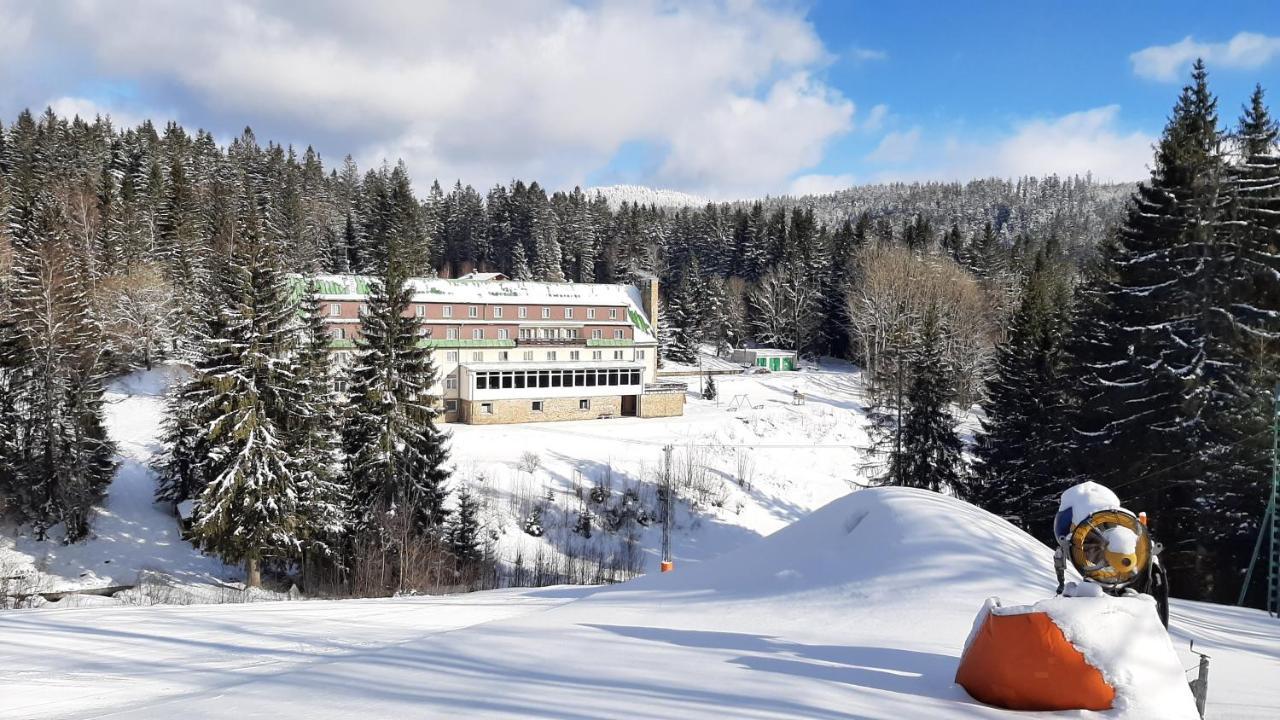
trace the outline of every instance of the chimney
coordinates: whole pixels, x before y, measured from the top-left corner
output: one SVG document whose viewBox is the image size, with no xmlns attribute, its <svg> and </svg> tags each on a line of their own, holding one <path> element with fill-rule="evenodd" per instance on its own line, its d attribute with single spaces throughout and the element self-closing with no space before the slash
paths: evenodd
<svg viewBox="0 0 1280 720">
<path fill-rule="evenodd" d="M 651 326 L 652 332 L 656 337 L 658 322 L 659 284 L 657 277 L 652 275 L 641 279 L 639 287 L 642 297 L 642 307 Z"/>
</svg>

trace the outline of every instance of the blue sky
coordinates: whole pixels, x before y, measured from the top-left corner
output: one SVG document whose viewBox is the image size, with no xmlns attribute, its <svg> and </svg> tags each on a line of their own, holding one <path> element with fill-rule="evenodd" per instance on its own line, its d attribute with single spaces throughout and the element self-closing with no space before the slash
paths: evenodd
<svg viewBox="0 0 1280 720">
<path fill-rule="evenodd" d="M 1174 82 L 1139 76 L 1130 55 L 1148 47 L 1174 45 L 1189 36 L 1206 45 L 1227 42 L 1241 32 L 1280 37 L 1280 5 L 1272 0 L 1253 2 L 1005 2 L 935 2 L 902 0 L 891 3 L 817 2 L 807 14 L 826 46 L 840 57 L 828 68 L 829 81 L 865 106 L 882 103 L 890 107 L 889 128 L 919 127 L 936 135 L 952 133 L 978 140 L 997 140 L 1028 120 L 1047 120 L 1094 108 L 1118 105 L 1114 127 L 1120 133 L 1158 134 L 1188 73 L 1181 71 Z M 1221 116 L 1232 121 L 1257 81 L 1280 97 L 1280 51 L 1277 47 L 1266 60 L 1250 67 L 1209 57 L 1212 89 L 1219 95 Z M 834 143 L 817 172 L 843 172 L 848 168 L 871 170 L 863 160 L 879 139 L 854 133 Z M 874 59 L 863 57 L 869 50 L 883 55 Z"/>
<path fill-rule="evenodd" d="M 1224 118 L 1233 122 L 1255 81 L 1280 94 L 1280 6 L 1275 1 L 1231 2 L 793 2 L 762 0 L 540 0 L 480 2 L 226 0 L 220 3 L 166 3 L 159 0 L 85 0 L 76 4 L 0 0 L 0 117 L 10 121 L 20 108 L 52 106 L 61 113 L 108 114 L 124 125 L 145 117 L 209 129 L 224 141 L 250 124 L 263 139 L 317 147 L 331 164 L 350 153 L 364 166 L 402 157 L 420 185 L 435 177 L 486 186 L 519 177 L 558 187 L 625 182 L 677 189 L 716 198 L 827 190 L 862 182 L 1090 172 L 1103 179 L 1128 180 L 1143 177 L 1150 152 L 1194 56 L 1205 55 Z"/>
</svg>

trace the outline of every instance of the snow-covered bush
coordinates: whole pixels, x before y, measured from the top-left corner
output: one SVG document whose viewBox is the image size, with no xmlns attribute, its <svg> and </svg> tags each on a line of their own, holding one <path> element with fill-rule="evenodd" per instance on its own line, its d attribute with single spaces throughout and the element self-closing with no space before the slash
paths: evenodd
<svg viewBox="0 0 1280 720">
<path fill-rule="evenodd" d="M 524 532 L 533 537 L 542 537 L 545 532 L 542 523 L 542 508 L 538 506 L 533 508 L 525 518 L 522 525 Z"/>
<path fill-rule="evenodd" d="M 532 451 L 526 451 L 521 454 L 517 464 L 517 469 L 532 476 L 535 473 L 542 467 L 542 460 L 540 455 Z"/>
</svg>

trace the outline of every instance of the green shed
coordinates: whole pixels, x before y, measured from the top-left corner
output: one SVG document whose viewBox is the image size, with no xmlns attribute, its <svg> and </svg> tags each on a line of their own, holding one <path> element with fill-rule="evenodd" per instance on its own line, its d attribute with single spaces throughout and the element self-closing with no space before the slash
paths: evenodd
<svg viewBox="0 0 1280 720">
<path fill-rule="evenodd" d="M 795 351 L 772 348 L 744 348 L 733 351 L 731 359 L 735 362 L 745 365 L 764 368 L 773 372 L 784 371 L 795 371 L 798 367 L 798 358 Z"/>
</svg>

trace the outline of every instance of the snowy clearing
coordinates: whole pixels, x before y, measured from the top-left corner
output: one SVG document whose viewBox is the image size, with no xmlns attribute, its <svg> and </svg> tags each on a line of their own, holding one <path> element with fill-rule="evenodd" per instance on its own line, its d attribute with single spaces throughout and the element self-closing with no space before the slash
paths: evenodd
<svg viewBox="0 0 1280 720">
<path fill-rule="evenodd" d="M 78 544 L 64 545 L 57 541 L 61 536 L 60 527 L 51 529 L 52 541 L 37 542 L 28 530 L 17 536 L 11 528 L 0 529 L 0 569 L 14 575 L 35 570 L 31 583 L 22 588 L 26 591 L 63 590 L 133 584 L 141 571 L 161 571 L 189 583 L 239 578 L 239 569 L 227 567 L 216 558 L 203 555 L 181 537 L 174 515 L 167 509 L 154 503 L 156 484 L 149 463 L 160 449 L 159 439 L 164 410 L 164 393 L 181 371 L 175 366 L 161 366 L 150 372 L 136 372 L 110 383 L 105 397 L 107 427 L 118 448 L 119 470 L 109 489 L 103 506 L 97 509 L 91 521 L 91 538 Z"/>
<path fill-rule="evenodd" d="M 922 491 L 883 489 L 850 494 L 773 536 L 705 563 L 603 589 L 549 588 L 433 598 L 175 608 L 17 611 L 0 616 L 0 717 L 277 718 L 417 717 L 576 718 L 826 718 L 1005 717 L 1013 714 L 978 704 L 952 682 L 963 643 L 985 598 L 998 594 L 1006 604 L 1030 603 L 1051 595 L 1054 582 L 1049 551 L 1015 528 L 972 506 Z M 1280 707 L 1280 642 L 1274 621 L 1257 611 L 1175 602 L 1173 642 L 1181 665 L 1193 666 L 1186 638 L 1213 657 L 1209 718 L 1273 718 Z M 1151 718 L 1132 705 L 1130 711 L 1047 713 L 1038 717 Z"/>
</svg>

